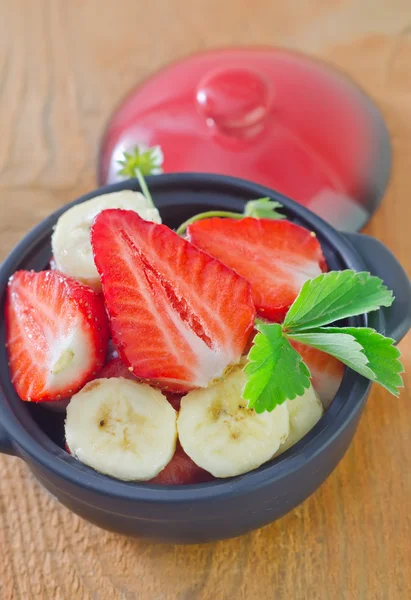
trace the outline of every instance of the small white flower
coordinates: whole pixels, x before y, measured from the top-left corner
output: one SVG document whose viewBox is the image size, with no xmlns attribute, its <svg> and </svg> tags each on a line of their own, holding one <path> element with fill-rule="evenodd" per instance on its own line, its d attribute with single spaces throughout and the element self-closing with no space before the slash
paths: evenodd
<svg viewBox="0 0 411 600">
<path fill-rule="evenodd" d="M 162 167 L 164 160 L 164 155 L 160 145 L 150 147 L 143 143 L 131 145 L 120 144 L 114 151 L 110 167 L 109 182 L 127 180 L 136 176 L 136 171 L 139 170 L 143 176 L 156 175 L 163 173 Z"/>
</svg>

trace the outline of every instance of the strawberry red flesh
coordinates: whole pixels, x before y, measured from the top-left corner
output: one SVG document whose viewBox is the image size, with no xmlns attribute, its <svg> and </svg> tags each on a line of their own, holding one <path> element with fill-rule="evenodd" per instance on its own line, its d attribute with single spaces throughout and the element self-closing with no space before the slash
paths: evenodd
<svg viewBox="0 0 411 600">
<path fill-rule="evenodd" d="M 37 402 L 57 400 L 71 396 L 98 373 L 104 363 L 108 338 L 108 323 L 102 295 L 98 295 L 86 286 L 55 271 L 45 271 L 37 273 L 32 271 L 18 271 L 10 278 L 5 313 L 7 332 L 7 345 L 11 378 L 17 393 L 22 400 Z"/>
<path fill-rule="evenodd" d="M 174 392 L 183 392 L 196 387 L 206 387 L 211 380 L 222 375 L 229 365 L 238 363 L 253 326 L 255 314 L 249 283 L 230 269 L 198 249 L 165 226 L 145 221 L 132 211 L 107 210 L 98 214 L 92 229 L 92 243 L 96 266 L 100 274 L 107 309 L 109 314 L 113 341 L 123 362 L 133 369 L 134 375 Z"/>
<path fill-rule="evenodd" d="M 177 412 L 180 410 L 181 401 L 182 397 L 182 394 L 173 393 L 167 392 L 166 395 L 168 401 Z"/>
<path fill-rule="evenodd" d="M 194 463 L 190 457 L 185 452 L 178 441 L 174 456 L 168 464 L 156 477 L 148 482 L 165 485 L 182 485 L 208 482 L 214 479 L 212 475 Z"/>
<path fill-rule="evenodd" d="M 139 381 L 135 376 L 131 370 L 118 358 L 114 358 L 107 363 L 98 375 L 98 378 L 116 378 L 121 377 L 135 381 Z M 171 393 L 165 393 L 167 399 L 176 411 L 180 411 L 181 394 Z"/>
<path fill-rule="evenodd" d="M 282 322 L 288 309 L 297 296 L 304 282 L 322 273 L 327 267 L 319 242 L 313 233 L 306 229 L 285 220 L 276 220 L 245 218 L 240 220 L 213 218 L 199 221 L 188 226 L 187 233 L 188 239 L 198 247 L 236 271 L 251 283 L 254 303 L 258 314 L 262 317 L 275 322 Z"/>
<path fill-rule="evenodd" d="M 298 342 L 290 340 L 291 345 L 297 350 L 310 370 L 312 385 L 320 398 L 325 408 L 327 408 L 335 396 L 340 386 L 345 370 L 345 366 L 335 358 L 321 351 Z"/>
<path fill-rule="evenodd" d="M 132 380 L 137 381 L 136 377 L 133 374 L 127 366 L 118 358 L 113 358 L 105 365 L 98 375 L 98 378 L 117 378 L 121 377 Z"/>
</svg>

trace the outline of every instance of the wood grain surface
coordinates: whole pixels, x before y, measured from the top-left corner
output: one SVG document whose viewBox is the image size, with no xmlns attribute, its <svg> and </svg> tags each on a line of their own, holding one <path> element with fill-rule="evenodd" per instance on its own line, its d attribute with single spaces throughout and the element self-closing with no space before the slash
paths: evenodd
<svg viewBox="0 0 411 600">
<path fill-rule="evenodd" d="M 54 209 L 95 186 L 97 150 L 106 119 L 125 93 L 159 67 L 194 51 L 236 44 L 275 44 L 306 51 L 339 65 L 358 81 L 380 103 L 391 133 L 395 159 L 392 183 L 383 204 L 367 230 L 388 245 L 411 272 L 411 0 L 320 0 L 280 2 L 273 0 L 115 0 L 0 0 L 0 260 L 28 229 Z M 280 521 L 239 539 L 199 546 L 183 547 L 144 543 L 101 531 L 70 513 L 39 487 L 23 462 L 16 458 L 0 456 L 0 600 L 212 599 L 341 600 L 408 600 L 411 596 L 411 392 L 409 386 L 397 401 L 377 387 L 373 391 L 354 442 L 341 464 L 316 494 Z M 409 385 L 411 370 L 411 336 L 401 343 Z"/>
</svg>

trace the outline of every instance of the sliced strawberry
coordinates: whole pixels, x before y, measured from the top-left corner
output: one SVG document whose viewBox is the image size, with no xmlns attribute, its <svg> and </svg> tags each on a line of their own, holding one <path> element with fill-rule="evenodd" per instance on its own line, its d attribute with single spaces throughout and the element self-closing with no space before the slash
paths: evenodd
<svg viewBox="0 0 411 600">
<path fill-rule="evenodd" d="M 137 381 L 137 379 L 126 365 L 118 358 L 114 358 L 105 365 L 98 375 L 98 378 L 116 378 L 121 377 L 132 380 Z"/>
<path fill-rule="evenodd" d="M 107 363 L 103 368 L 98 375 L 98 378 L 114 378 L 121 377 L 132 380 L 139 381 L 135 376 L 131 370 L 118 358 L 114 358 Z M 171 393 L 165 393 L 167 399 L 176 411 L 180 411 L 181 394 Z"/>
<path fill-rule="evenodd" d="M 182 392 L 195 387 L 205 387 L 213 379 L 222 375 L 227 367 L 238 362 L 253 325 L 255 314 L 248 282 L 218 261 L 199 250 L 165 226 L 145 221 L 132 211 L 116 210 L 105 210 L 98 215 L 93 226 L 91 238 L 96 265 L 100 274 L 106 305 L 110 318 L 113 339 L 123 363 L 134 368 L 133 372 L 138 378 L 147 379 L 168 390 Z"/>
<path fill-rule="evenodd" d="M 154 478 L 149 482 L 152 483 L 167 485 L 176 485 L 193 484 L 207 482 L 214 479 L 212 475 L 194 463 L 190 457 L 185 452 L 178 441 L 174 456 L 165 468 Z"/>
<path fill-rule="evenodd" d="M 18 271 L 10 278 L 5 311 L 9 364 L 12 382 L 18 394 L 22 400 L 38 402 L 69 397 L 97 374 L 104 362 L 108 338 L 108 323 L 102 296 L 95 293 L 88 287 L 55 271 L 45 271 L 37 273 L 33 271 Z"/>
<path fill-rule="evenodd" d="M 345 370 L 345 366 L 335 358 L 319 350 L 310 347 L 299 342 L 291 341 L 292 346 L 301 354 L 311 373 L 312 385 L 319 396 L 325 408 L 327 408 L 335 396 L 340 386 Z"/>
<path fill-rule="evenodd" d="M 173 393 L 167 392 L 166 395 L 168 401 L 178 413 L 179 409 L 180 410 L 181 401 L 182 397 L 182 394 Z"/>
<path fill-rule="evenodd" d="M 233 269 L 252 284 L 253 299 L 258 314 L 271 321 L 282 322 L 288 309 L 297 296 L 304 282 L 326 270 L 326 263 L 319 243 L 313 232 L 285 220 L 276 220 L 245 218 L 240 220 L 212 218 L 190 224 L 187 230 L 188 239 L 195 245 Z"/>
<path fill-rule="evenodd" d="M 258 332 L 256 328 L 254 327 L 251 332 L 243 352 L 243 355 L 246 356 L 248 355 L 253 345 L 255 336 L 256 336 Z"/>
</svg>

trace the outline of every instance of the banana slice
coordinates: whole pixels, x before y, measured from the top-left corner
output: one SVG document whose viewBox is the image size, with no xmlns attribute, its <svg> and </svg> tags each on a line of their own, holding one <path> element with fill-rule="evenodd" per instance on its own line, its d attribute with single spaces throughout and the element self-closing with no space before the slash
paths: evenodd
<svg viewBox="0 0 411 600">
<path fill-rule="evenodd" d="M 323 414 L 323 406 L 312 385 L 302 396 L 297 397 L 293 400 L 286 400 L 286 404 L 289 414 L 289 435 L 287 439 L 280 447 L 276 454 L 279 455 L 292 446 L 305 436 L 314 426 L 319 420 Z"/>
<path fill-rule="evenodd" d="M 73 396 L 68 406 L 65 426 L 66 442 L 71 453 L 82 462 L 100 472 L 122 480 L 148 480 L 153 478 L 169 463 L 175 452 L 177 435 L 176 424 L 176 412 L 161 392 L 147 385 L 122 378 L 95 379 Z"/>
<path fill-rule="evenodd" d="M 287 438 L 289 431 L 289 421 L 288 410 L 284 403 L 272 412 L 257 413 L 245 407 L 246 403 L 241 396 L 246 380 L 242 369 L 235 369 L 225 379 L 206 389 L 192 391 L 182 398 L 177 424 L 180 442 L 184 450 L 196 464 L 209 472 L 216 477 L 224 478 L 242 474 L 256 468 L 273 457 L 273 455 Z"/>
<path fill-rule="evenodd" d="M 98 290 L 100 289 L 100 279 L 94 261 L 90 240 L 90 229 L 97 214 L 106 209 L 113 208 L 132 210 L 136 212 L 143 218 L 158 223 L 162 223 L 158 210 L 152 207 L 148 200 L 141 193 L 128 190 L 101 195 L 75 206 L 66 211 L 58 220 L 52 238 L 52 250 L 56 269 L 67 275 L 79 280 Z"/>
</svg>

